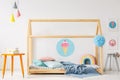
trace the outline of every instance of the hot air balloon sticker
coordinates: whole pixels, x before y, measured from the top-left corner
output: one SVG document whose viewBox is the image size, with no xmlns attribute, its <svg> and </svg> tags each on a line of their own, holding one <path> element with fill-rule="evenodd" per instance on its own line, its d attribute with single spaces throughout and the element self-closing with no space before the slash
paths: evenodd
<svg viewBox="0 0 120 80">
<path fill-rule="evenodd" d="M 112 47 L 116 45 L 116 40 L 112 39 L 109 41 L 109 45 Z"/>
<path fill-rule="evenodd" d="M 106 47 L 110 50 L 117 50 L 118 48 L 118 44 L 119 46 L 118 41 L 119 38 L 117 36 L 113 36 L 111 37 L 112 36 L 108 37 L 107 42 L 108 47 Z"/>
</svg>

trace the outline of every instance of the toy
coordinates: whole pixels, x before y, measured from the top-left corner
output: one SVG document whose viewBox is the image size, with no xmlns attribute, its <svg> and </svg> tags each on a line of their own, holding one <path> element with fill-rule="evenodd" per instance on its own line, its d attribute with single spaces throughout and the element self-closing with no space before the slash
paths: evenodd
<svg viewBox="0 0 120 80">
<path fill-rule="evenodd" d="M 19 53 L 19 49 L 17 48 L 15 48 L 14 53 L 18 53 L 17 54 Z"/>
<path fill-rule="evenodd" d="M 19 53 L 19 49 L 17 48 L 13 49 L 7 48 L 5 51 L 6 53 L 13 54 L 17 53 L 18 54 Z"/>
<path fill-rule="evenodd" d="M 85 54 L 87 55 L 83 55 L 81 58 L 80 63 L 83 64 L 96 64 L 96 61 L 94 56 L 89 54 Z"/>
</svg>

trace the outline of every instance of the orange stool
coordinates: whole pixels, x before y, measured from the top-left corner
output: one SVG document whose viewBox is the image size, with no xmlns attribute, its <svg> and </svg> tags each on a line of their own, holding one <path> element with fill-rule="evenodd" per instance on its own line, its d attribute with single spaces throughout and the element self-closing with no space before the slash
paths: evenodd
<svg viewBox="0 0 120 80">
<path fill-rule="evenodd" d="M 24 76 L 24 70 L 22 58 L 22 55 L 24 55 L 24 53 L 20 53 L 16 54 L 15 52 L 15 54 L 3 53 L 2 56 L 4 56 L 4 61 L 2 71 L 2 78 L 4 78 L 4 76 L 6 68 L 6 64 L 7 56 L 11 56 L 11 75 L 13 75 L 13 70 L 14 66 L 13 68 L 14 62 L 14 56 L 19 56 L 20 57 L 20 61 L 22 74 L 23 78 Z"/>
</svg>

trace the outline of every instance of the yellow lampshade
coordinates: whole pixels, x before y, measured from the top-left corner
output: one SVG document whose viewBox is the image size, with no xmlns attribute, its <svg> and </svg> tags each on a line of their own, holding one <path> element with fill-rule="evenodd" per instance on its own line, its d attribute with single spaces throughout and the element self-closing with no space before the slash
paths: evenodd
<svg viewBox="0 0 120 80">
<path fill-rule="evenodd" d="M 11 14 L 10 19 L 11 22 L 15 22 L 14 14 Z"/>
</svg>

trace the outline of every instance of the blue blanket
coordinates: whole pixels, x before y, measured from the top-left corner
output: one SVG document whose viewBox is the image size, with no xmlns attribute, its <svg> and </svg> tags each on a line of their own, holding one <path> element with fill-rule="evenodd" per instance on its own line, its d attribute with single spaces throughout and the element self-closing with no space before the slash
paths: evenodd
<svg viewBox="0 0 120 80">
<path fill-rule="evenodd" d="M 66 74 L 69 75 L 75 76 L 83 78 L 84 77 L 96 75 L 100 75 L 99 74 L 94 68 L 90 67 L 88 67 L 84 65 L 75 64 L 70 62 L 66 62 L 62 61 L 61 63 L 63 64 L 66 71 Z"/>
<path fill-rule="evenodd" d="M 66 74 L 81 74 L 85 73 L 86 66 L 84 65 L 80 65 L 69 62 L 60 62 L 63 64 L 66 71 Z"/>
</svg>

